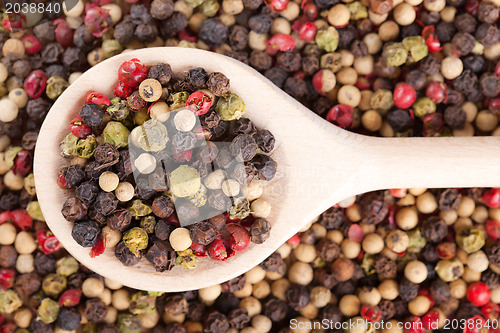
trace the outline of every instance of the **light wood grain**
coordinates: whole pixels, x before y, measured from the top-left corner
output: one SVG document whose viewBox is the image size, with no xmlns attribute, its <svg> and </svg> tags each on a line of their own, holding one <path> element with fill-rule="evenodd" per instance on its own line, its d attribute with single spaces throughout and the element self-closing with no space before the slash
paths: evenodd
<svg viewBox="0 0 500 333">
<path fill-rule="evenodd" d="M 231 58 L 201 50 L 181 48 L 148 48 L 122 54 L 107 60 L 90 69 L 65 91 L 51 109 L 41 129 L 35 152 L 35 176 L 38 199 L 48 225 L 67 250 L 84 265 L 98 273 L 133 288 L 158 291 L 178 291 L 196 289 L 220 283 L 237 276 L 257 265 L 310 221 L 337 202 L 352 195 L 378 189 L 406 187 L 447 187 L 500 186 L 500 137 L 448 138 L 378 138 L 356 135 L 328 123 L 290 97 L 253 69 Z M 271 237 L 262 245 L 250 245 L 248 249 L 225 262 L 217 262 L 202 258 L 194 271 L 176 267 L 170 272 L 159 273 L 144 259 L 136 266 L 130 268 L 123 266 L 109 249 L 102 255 L 93 259 L 89 257 L 89 249 L 80 247 L 71 237 L 71 224 L 64 219 L 60 211 L 65 198 L 73 194 L 57 187 L 57 170 L 68 163 L 59 153 L 59 143 L 67 133 L 70 120 L 77 115 L 86 93 L 95 89 L 110 96 L 117 81 L 117 69 L 122 62 L 135 57 L 148 64 L 169 62 L 176 73 L 196 66 L 203 67 L 210 72 L 218 71 L 226 74 L 231 80 L 231 89 L 246 101 L 246 115 L 260 128 L 267 128 L 276 136 L 277 146 L 272 156 L 278 163 L 278 175 L 265 188 L 264 197 L 274 207 L 269 219 L 272 224 Z"/>
</svg>

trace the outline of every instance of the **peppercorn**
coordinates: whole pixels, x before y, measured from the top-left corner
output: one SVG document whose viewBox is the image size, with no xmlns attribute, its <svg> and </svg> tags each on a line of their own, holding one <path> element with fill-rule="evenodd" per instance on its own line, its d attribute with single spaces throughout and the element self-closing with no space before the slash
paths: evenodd
<svg viewBox="0 0 500 333">
<path fill-rule="evenodd" d="M 500 93 L 500 80 L 497 75 L 496 75 L 492 73 L 484 73 L 480 78 L 479 83 L 481 91 L 482 94 L 489 97 L 493 97 Z"/>
<path fill-rule="evenodd" d="M 163 272 L 163 271 L 172 269 L 175 264 L 176 254 L 173 250 L 168 247 L 164 242 L 157 240 L 158 241 L 153 241 L 153 245 L 149 249 L 146 254 L 146 258 L 155 268 L 159 272 Z"/>
<path fill-rule="evenodd" d="M 98 224 L 94 221 L 89 220 L 89 221 L 78 222 L 73 224 L 72 233 L 71 233 L 73 238 L 77 243 L 83 247 L 92 247 L 96 245 L 99 239 L 100 233 L 100 229 Z"/>
<path fill-rule="evenodd" d="M 72 197 L 66 200 L 61 211 L 62 214 L 66 220 L 73 222 L 85 219 L 87 216 L 87 207 L 80 198 Z"/>
</svg>

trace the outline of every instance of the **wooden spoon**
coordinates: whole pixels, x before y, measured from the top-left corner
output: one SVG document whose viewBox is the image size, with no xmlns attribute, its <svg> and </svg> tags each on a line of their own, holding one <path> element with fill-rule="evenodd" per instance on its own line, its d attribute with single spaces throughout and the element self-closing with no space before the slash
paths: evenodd
<svg viewBox="0 0 500 333">
<path fill-rule="evenodd" d="M 332 205 L 350 196 L 368 191 L 391 188 L 496 187 L 500 186 L 500 137 L 394 138 L 375 138 L 351 133 L 325 121 L 293 99 L 252 68 L 231 58 L 214 53 L 190 48 L 164 48 L 141 49 L 118 55 L 95 66 L 86 72 L 61 95 L 50 110 L 41 129 L 36 147 L 34 169 L 38 199 L 44 216 L 50 228 L 66 249 L 85 266 L 103 276 L 137 289 L 170 292 L 197 289 L 224 282 L 243 273 L 257 265 L 291 237 Z M 196 269 L 190 270 L 177 266 L 169 272 L 159 273 L 144 259 L 135 267 L 125 267 L 115 258 L 113 249 L 107 249 L 104 254 L 96 258 L 90 258 L 89 249 L 79 246 L 71 236 L 71 223 L 62 218 L 61 209 L 66 197 L 75 195 L 69 191 L 60 189 L 57 184 L 58 170 L 70 162 L 60 156 L 59 143 L 69 132 L 69 122 L 78 114 L 87 92 L 96 91 L 110 95 L 117 82 L 117 69 L 121 63 L 136 57 L 144 64 L 169 63 L 176 74 L 194 67 L 203 67 L 209 72 L 222 72 L 230 78 L 231 90 L 243 98 L 246 104 L 246 115 L 260 128 L 269 130 L 275 135 L 277 144 L 272 156 L 278 163 L 278 172 L 274 180 L 266 185 L 263 197 L 273 206 L 269 220 L 272 224 L 271 237 L 262 245 L 251 244 L 248 249 L 224 262 L 217 262 L 206 258 L 200 259 Z"/>
</svg>

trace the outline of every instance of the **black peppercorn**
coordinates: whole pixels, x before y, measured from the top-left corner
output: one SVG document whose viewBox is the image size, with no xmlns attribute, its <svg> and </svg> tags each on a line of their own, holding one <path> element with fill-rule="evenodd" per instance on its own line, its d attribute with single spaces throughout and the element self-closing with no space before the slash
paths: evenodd
<svg viewBox="0 0 500 333">
<path fill-rule="evenodd" d="M 77 187 L 75 192 L 77 196 L 84 204 L 88 206 L 94 202 L 97 196 L 100 191 L 99 187 L 93 182 L 91 181 L 86 181 L 81 184 Z"/>
<path fill-rule="evenodd" d="M 146 259 L 155 267 L 156 271 L 161 272 L 172 269 L 175 264 L 176 255 L 175 251 L 168 246 L 163 242 L 159 240 L 155 240 L 147 252 Z"/>
<path fill-rule="evenodd" d="M 34 265 L 35 269 L 39 274 L 46 275 L 55 271 L 55 262 L 56 262 L 55 258 L 53 254 L 45 254 L 41 252 L 37 252 L 34 258 Z M 3 251 L 1 250 L 12 248 L 9 246 L 3 246 L 0 250 L 0 257 L 2 253 Z M 9 266 L 0 265 L 3 267 L 7 267 Z"/>
<path fill-rule="evenodd" d="M 393 302 L 388 300 L 381 300 L 378 306 L 382 314 L 382 319 L 385 320 L 389 320 L 393 318 L 395 316 L 396 312 L 395 306 Z"/>
<path fill-rule="evenodd" d="M 92 126 L 96 126 L 100 124 L 103 118 L 103 112 L 102 110 L 97 104 L 93 103 L 87 103 L 82 106 L 82 108 L 79 115 L 82 119 L 82 121 L 85 125 Z"/>
<path fill-rule="evenodd" d="M 127 266 L 133 266 L 137 264 L 141 260 L 142 256 L 141 252 L 137 252 L 138 255 L 132 253 L 125 243 L 122 241 L 118 243 L 115 249 L 115 255 L 118 260 L 124 265 Z"/>
<path fill-rule="evenodd" d="M 341 49 L 348 49 L 352 41 L 357 38 L 358 34 L 357 30 L 353 25 L 349 25 L 343 28 L 339 29 L 338 28 L 339 36 L 339 41 L 338 48 Z M 336 0 L 334 1 L 337 3 L 340 1 Z"/>
<path fill-rule="evenodd" d="M 470 33 L 464 32 L 458 32 L 452 39 L 452 44 L 454 48 L 454 49 L 460 56 L 466 55 L 470 53 L 474 47 L 476 42 L 474 38 Z"/>
<path fill-rule="evenodd" d="M 477 29 L 475 33 L 475 36 L 478 41 L 486 47 L 490 47 L 494 45 L 500 38 L 500 29 L 495 25 L 494 24 L 482 23 Z"/>
<path fill-rule="evenodd" d="M 85 173 L 84 171 L 80 166 L 76 165 L 72 165 L 64 168 L 59 171 L 59 174 L 63 176 L 67 187 L 70 188 L 74 188 L 74 187 L 79 185 L 85 177 Z"/>
<path fill-rule="evenodd" d="M 375 193 L 369 193 L 371 194 L 364 195 L 359 204 L 362 220 L 365 224 L 376 224 L 380 223 L 384 220 L 387 215 L 389 211 L 388 204 L 384 200 L 382 195 Z"/>
<path fill-rule="evenodd" d="M 26 111 L 29 117 L 36 122 L 42 122 L 50 109 L 52 105 L 49 101 L 41 97 L 40 98 L 34 99 L 30 99 L 27 104 L 26 109 Z M 21 121 L 23 119 L 19 118 L 17 118 Z"/>
<path fill-rule="evenodd" d="M 456 31 L 456 30 L 455 26 L 451 23 L 443 21 L 441 21 L 436 27 L 436 35 L 438 39 L 441 43 L 445 43 L 450 42 L 454 35 Z"/>
<path fill-rule="evenodd" d="M 81 316 L 79 312 L 75 309 L 69 308 L 62 308 L 60 312 L 59 313 L 57 320 L 57 325 L 62 329 L 67 331 L 71 331 L 76 329 L 80 326 Z"/>
<path fill-rule="evenodd" d="M 496 22 L 500 15 L 500 9 L 497 5 L 492 2 L 488 1 L 481 1 L 477 9 L 477 16 L 479 21 L 491 24 L 493 24 Z"/>
<path fill-rule="evenodd" d="M 85 247 L 91 247 L 95 246 L 100 237 L 101 231 L 98 224 L 94 221 L 88 220 L 90 221 L 77 222 L 73 224 L 72 233 L 73 238 L 80 246 Z"/>
<path fill-rule="evenodd" d="M 407 301 L 407 302 L 412 300 L 417 297 L 419 289 L 419 285 L 411 282 L 407 279 L 403 277 L 400 281 L 399 286 L 399 295 L 402 300 Z"/>
<path fill-rule="evenodd" d="M 104 320 L 106 316 L 108 310 L 106 304 L 99 298 L 91 298 L 86 301 L 85 306 L 83 312 L 85 316 L 89 322 L 100 322 Z"/>
<path fill-rule="evenodd" d="M 265 76 L 279 88 L 283 88 L 285 82 L 288 77 L 288 73 L 283 69 L 278 67 L 271 67 L 271 68 L 267 70 L 266 69 Z"/>
<path fill-rule="evenodd" d="M 350 50 L 351 52 L 355 58 L 361 57 L 365 56 L 369 54 L 367 45 L 361 40 L 355 40 L 351 43 Z"/>
<path fill-rule="evenodd" d="M 460 193 L 457 189 L 446 189 L 440 194 L 439 199 L 439 209 L 442 211 L 453 210 L 451 209 L 456 210 L 460 204 L 461 202 L 462 195 Z"/>
<path fill-rule="evenodd" d="M 444 116 L 444 121 L 446 125 L 453 129 L 462 129 L 465 125 L 467 116 L 464 110 L 461 108 L 457 106 L 450 106 L 445 109 Z"/>
<path fill-rule="evenodd" d="M 421 71 L 416 69 L 408 72 L 405 79 L 405 82 L 409 84 L 414 88 L 417 90 L 423 89 L 427 82 L 426 74 Z"/>
<path fill-rule="evenodd" d="M 200 39 L 204 42 L 209 46 L 214 47 L 220 46 L 222 44 L 227 40 L 229 32 L 228 28 L 220 19 L 216 18 L 210 18 L 203 21 L 200 27 L 198 35 Z"/>
<path fill-rule="evenodd" d="M 289 72 L 294 72 L 300 69 L 301 65 L 301 57 L 300 53 L 296 51 L 290 50 L 291 51 L 279 52 L 276 58 L 277 66 Z"/>
<path fill-rule="evenodd" d="M 174 12 L 174 4 L 172 0 L 154 0 L 151 4 L 150 13 L 152 17 L 158 20 L 164 20 L 171 16 Z"/>
<path fill-rule="evenodd" d="M 263 71 L 270 68 L 272 65 L 272 58 L 270 55 L 263 51 L 253 50 L 255 51 L 252 51 L 249 58 L 249 62 L 251 66 L 260 71 Z"/>
<path fill-rule="evenodd" d="M 211 223 L 207 221 L 203 221 L 195 224 L 191 226 L 190 230 L 190 234 L 191 240 L 195 243 L 202 245 L 208 245 L 214 240 L 217 235 L 217 231 Z"/>
<path fill-rule="evenodd" d="M 132 221 L 132 216 L 128 210 L 124 209 L 117 209 L 107 217 L 107 224 L 112 230 L 125 231 L 130 225 Z"/>
<path fill-rule="evenodd" d="M 211 93 L 212 92 L 214 95 L 219 96 L 223 96 L 229 93 L 229 89 L 230 85 L 229 80 L 223 73 L 218 72 L 214 72 L 209 75 L 207 82 L 207 86 Z"/>
<path fill-rule="evenodd" d="M 440 279 L 435 279 L 431 284 L 429 291 L 432 298 L 438 304 L 446 302 L 451 298 L 451 289 L 449 285 L 447 283 Z"/>
<path fill-rule="evenodd" d="M 374 263 L 374 267 L 377 273 L 378 274 L 382 277 L 387 279 L 394 278 L 396 277 L 397 267 L 396 262 L 383 255 L 381 255 L 376 258 Z"/>
<path fill-rule="evenodd" d="M 136 25 L 130 21 L 128 17 L 126 17 L 123 21 L 117 24 L 114 29 L 113 36 L 120 44 L 125 45 L 132 41 L 134 37 L 134 33 L 136 28 Z"/>
<path fill-rule="evenodd" d="M 227 317 L 223 314 L 217 311 L 212 311 L 208 316 L 206 320 L 205 321 L 204 329 L 204 333 L 221 333 L 226 332 L 228 331 L 230 326 Z"/>
<path fill-rule="evenodd" d="M 470 13 L 466 12 L 464 13 L 456 16 L 454 22 L 455 27 L 461 32 L 469 33 L 473 33 L 476 29 L 477 23 L 476 19 Z"/>
<path fill-rule="evenodd" d="M 175 36 L 178 32 L 186 28 L 188 24 L 188 20 L 184 14 L 180 12 L 174 12 L 172 16 L 169 18 L 161 21 L 159 27 L 161 35 L 164 39 L 170 38 Z"/>
<path fill-rule="evenodd" d="M 70 197 L 64 202 L 61 212 L 65 219 L 71 222 L 73 222 L 81 220 L 86 219 L 87 215 L 87 206 L 83 202 L 83 201 L 76 197 Z"/>
<path fill-rule="evenodd" d="M 231 328 L 240 329 L 242 329 L 249 325 L 251 319 L 248 315 L 248 313 L 245 309 L 241 309 L 235 308 L 229 312 L 228 317 L 229 323 Z"/>
<path fill-rule="evenodd" d="M 161 64 L 158 64 L 151 67 L 148 73 L 148 78 L 156 79 L 157 80 L 163 85 L 165 85 L 169 83 L 173 76 L 173 72 L 170 65 L 165 63 Z"/>
<path fill-rule="evenodd" d="M 482 94 L 488 97 L 493 97 L 499 94 L 500 92 L 500 80 L 496 74 L 492 73 L 485 73 L 480 77 L 479 81 L 480 89 Z"/>
<path fill-rule="evenodd" d="M 96 200 L 94 204 L 94 206 L 97 211 L 105 216 L 109 215 L 116 210 L 117 207 L 119 202 L 115 195 L 113 193 L 109 192 L 102 192 L 97 195 Z"/>
<path fill-rule="evenodd" d="M 256 220 L 255 221 L 250 229 L 250 237 L 251 241 L 258 244 L 262 244 L 263 243 L 269 238 L 271 226 L 269 222 L 261 218 L 260 218 Z"/>
<path fill-rule="evenodd" d="M 228 43 L 231 47 L 233 50 L 238 51 L 244 50 L 246 48 L 248 41 L 248 29 L 240 25 L 235 25 L 230 28 L 228 39 Z"/>
<path fill-rule="evenodd" d="M 305 307 L 309 302 L 310 297 L 308 289 L 304 286 L 296 284 L 294 284 L 287 290 L 286 295 L 288 305 L 296 311 L 299 311 Z"/>
</svg>

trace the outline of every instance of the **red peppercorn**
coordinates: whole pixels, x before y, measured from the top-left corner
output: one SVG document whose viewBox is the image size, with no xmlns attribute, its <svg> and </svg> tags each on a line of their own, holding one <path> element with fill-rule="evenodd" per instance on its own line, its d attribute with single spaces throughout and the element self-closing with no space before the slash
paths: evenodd
<svg viewBox="0 0 500 333">
<path fill-rule="evenodd" d="M 203 91 L 198 90 L 200 91 L 196 91 L 189 96 L 185 104 L 187 109 L 193 112 L 198 116 L 202 115 L 208 112 L 210 108 L 213 104 L 213 96 Z"/>
<path fill-rule="evenodd" d="M 362 304 L 360 312 L 362 317 L 366 320 L 370 322 L 376 322 L 380 320 L 382 315 L 382 312 L 378 306 L 372 305 L 368 305 Z"/>
<path fill-rule="evenodd" d="M 314 2 L 308 1 L 308 2 L 300 6 L 303 10 L 304 14 L 307 18 L 311 20 L 315 20 L 317 18 L 318 14 L 318 8 L 316 4 Z"/>
<path fill-rule="evenodd" d="M 41 249 L 45 254 L 49 254 L 59 250 L 60 246 L 60 244 L 56 237 L 55 237 L 51 231 L 44 229 L 46 230 L 41 230 L 37 232 L 36 237 Z"/>
<path fill-rule="evenodd" d="M 94 258 L 104 253 L 106 248 L 106 238 L 99 236 L 99 239 L 96 244 L 91 249 L 89 254 L 91 258 Z"/>
<path fill-rule="evenodd" d="M 11 213 L 10 211 L 7 211 L 0 213 L 0 224 L 2 224 L 6 222 L 11 221 Z"/>
<path fill-rule="evenodd" d="M 35 99 L 41 96 L 45 90 L 47 83 L 47 77 L 45 73 L 41 70 L 34 70 L 27 76 L 24 82 L 24 88 L 26 92 L 29 97 Z"/>
<path fill-rule="evenodd" d="M 314 39 L 318 29 L 316 25 L 312 22 L 307 22 L 303 24 L 302 25 L 299 30 L 299 36 L 303 41 L 307 43 L 311 43 Z"/>
<path fill-rule="evenodd" d="M 392 196 L 396 198 L 402 198 L 406 195 L 407 191 L 407 189 L 405 188 L 401 188 L 397 189 L 391 189 L 389 190 Z"/>
<path fill-rule="evenodd" d="M 13 222 L 20 230 L 27 231 L 33 228 L 33 221 L 31 217 L 25 209 L 17 209 L 10 212 L 10 218 Z"/>
<path fill-rule="evenodd" d="M 33 35 L 29 34 L 23 37 L 22 40 L 26 53 L 30 55 L 40 52 L 42 49 L 42 45 L 38 39 L 38 38 Z"/>
<path fill-rule="evenodd" d="M 288 1 L 290 0 L 266 0 L 264 1 L 266 5 L 266 6 L 274 12 L 280 12 L 286 9 L 288 4 Z"/>
<path fill-rule="evenodd" d="M 126 99 L 127 97 L 131 95 L 134 90 L 134 88 L 132 87 L 127 87 L 122 84 L 122 82 L 118 82 L 117 86 L 114 88 L 113 93 L 116 96 L 122 99 Z"/>
<path fill-rule="evenodd" d="M 199 257 L 206 257 L 206 246 L 204 245 L 198 244 L 193 242 L 190 247 L 193 251 L 196 256 Z"/>
<path fill-rule="evenodd" d="M 500 236 L 500 222 L 495 220 L 488 220 L 485 227 L 488 237 L 489 237 L 494 240 L 497 240 Z"/>
<path fill-rule="evenodd" d="M 495 67 L 494 73 L 500 78 L 500 61 L 498 61 Z"/>
<path fill-rule="evenodd" d="M 237 251 L 242 251 L 248 247 L 250 240 L 249 232 L 244 228 L 236 224 L 227 224 L 226 228 L 232 236 L 230 240 L 230 246 L 232 250 Z"/>
<path fill-rule="evenodd" d="M 362 228 L 357 224 L 353 223 L 349 228 L 348 233 L 348 238 L 351 240 L 358 242 L 362 242 L 362 241 L 364 237 L 364 232 Z"/>
<path fill-rule="evenodd" d="M 394 103 L 397 108 L 403 109 L 407 109 L 411 107 L 416 100 L 417 96 L 415 89 L 410 85 L 406 83 L 399 83 L 395 88 L 393 93 L 393 97 Z"/>
<path fill-rule="evenodd" d="M 6 15 L 5 15 L 2 21 L 2 26 L 10 32 L 18 32 L 25 29 L 26 27 L 26 16 L 22 13 L 18 13 L 12 12 Z"/>
<path fill-rule="evenodd" d="M 500 314 L 500 305 L 490 301 L 480 309 L 484 317 L 491 320 L 495 320 Z"/>
<path fill-rule="evenodd" d="M 180 223 L 177 216 L 175 212 L 165 219 L 168 223 L 173 225 L 176 226 L 180 226 Z"/>
<path fill-rule="evenodd" d="M 109 28 L 112 24 L 112 20 L 108 10 L 100 7 L 94 4 L 87 3 L 85 6 L 85 10 L 84 23 L 85 25 L 95 37 L 100 38 Z"/>
<path fill-rule="evenodd" d="M 353 119 L 353 108 L 350 106 L 341 104 L 337 104 L 330 109 L 327 114 L 326 120 L 339 126 L 343 128 L 348 128 L 352 125 Z"/>
<path fill-rule="evenodd" d="M 425 329 L 430 330 L 436 330 L 438 329 L 439 317 L 440 317 L 439 312 L 435 310 L 431 310 L 426 314 L 422 317 L 422 322 Z"/>
<path fill-rule="evenodd" d="M 466 333 L 479 333 L 486 332 L 487 330 L 486 320 L 481 316 L 480 315 L 476 315 L 472 317 L 467 319 L 467 320 L 463 325 L 463 332 Z"/>
<path fill-rule="evenodd" d="M 485 191 L 481 198 L 484 204 L 490 208 L 496 208 L 500 207 L 500 190 L 495 188 L 492 188 L 492 189 Z"/>
<path fill-rule="evenodd" d="M 87 136 L 91 134 L 91 127 L 84 124 L 83 124 L 82 120 L 80 116 L 77 116 L 71 121 L 70 126 L 70 130 L 72 134 L 80 138 L 81 138 L 85 139 Z"/>
<path fill-rule="evenodd" d="M 404 333 L 424 333 L 425 331 L 421 318 L 416 316 L 414 316 L 407 319 L 403 330 Z"/>
<path fill-rule="evenodd" d="M 442 133 L 444 129 L 444 125 L 443 118 L 441 113 L 432 113 L 434 114 L 427 115 L 423 120 L 423 125 L 422 134 L 425 136 L 429 137 L 438 136 Z"/>
<path fill-rule="evenodd" d="M 497 115 L 500 115 L 500 98 L 496 98 L 489 101 L 488 107 L 489 111 Z"/>
<path fill-rule="evenodd" d="M 478 7 L 480 3 L 479 0 L 466 0 L 465 7 L 466 11 L 473 15 L 474 16 L 476 16 Z"/>
<path fill-rule="evenodd" d="M 430 302 L 430 307 L 432 308 L 434 306 L 435 302 L 433 298 L 430 295 L 427 289 L 428 288 L 420 288 L 418 294 L 419 296 L 423 296 L 427 298 Z"/>
<path fill-rule="evenodd" d="M 436 247 L 436 252 L 439 258 L 444 260 L 445 259 L 450 259 L 456 256 L 456 243 L 454 242 L 440 242 Z"/>
<path fill-rule="evenodd" d="M 356 87 L 360 90 L 369 90 L 371 87 L 371 83 L 367 76 L 359 76 L 355 84 Z"/>
<path fill-rule="evenodd" d="M 13 173 L 17 175 L 18 174 L 24 177 L 28 175 L 30 172 L 32 168 L 33 164 L 33 159 L 31 153 L 25 150 L 20 150 L 17 154 L 14 162 Z"/>
<path fill-rule="evenodd" d="M 207 248 L 209 256 L 213 259 L 220 261 L 223 261 L 227 260 L 228 256 L 227 250 L 222 239 L 216 239 L 209 244 Z"/>
<path fill-rule="evenodd" d="M 283 52 L 294 49 L 295 45 L 295 40 L 289 35 L 281 33 L 278 33 L 269 39 L 266 43 L 266 52 L 272 56 L 276 55 L 279 51 L 283 51 Z"/>
<path fill-rule="evenodd" d="M 291 245 L 293 247 L 298 246 L 300 243 L 300 238 L 299 234 L 296 234 L 293 236 L 287 241 L 289 245 Z"/>
<path fill-rule="evenodd" d="M 426 90 L 426 96 L 436 103 L 441 103 L 446 100 L 447 94 L 447 86 L 445 83 L 441 82 L 434 81 L 429 83 Z"/>
<path fill-rule="evenodd" d="M 65 291 L 64 291 L 59 298 L 58 302 L 61 307 L 72 307 L 77 306 L 80 302 L 82 294 L 82 291 L 78 289 L 69 289 Z"/>
<path fill-rule="evenodd" d="M 148 68 L 144 65 L 136 58 L 135 58 L 121 64 L 118 70 L 118 78 L 121 84 L 127 87 L 131 87 L 133 88 L 139 86 L 140 83 L 147 78 Z"/>
<path fill-rule="evenodd" d="M 14 283 L 16 271 L 11 269 L 2 268 L 1 270 L 0 268 L 0 289 L 4 291 L 12 287 Z"/>
<path fill-rule="evenodd" d="M 98 105 L 102 108 L 106 107 L 110 105 L 110 101 L 108 97 L 105 95 L 101 93 L 97 92 L 91 92 L 86 98 L 85 103 L 94 103 Z"/>
<path fill-rule="evenodd" d="M 468 299 L 473 305 L 478 306 L 482 306 L 487 304 L 490 300 L 490 290 L 486 284 L 482 282 L 474 282 L 468 286 L 467 293 L 467 297 Z"/>
<path fill-rule="evenodd" d="M 55 26 L 55 37 L 57 41 L 61 46 L 66 47 L 71 46 L 73 43 L 73 35 L 74 35 L 73 31 L 69 26 L 65 19 L 59 18 L 52 21 Z"/>
<path fill-rule="evenodd" d="M 438 52 L 442 50 L 442 48 L 440 42 L 437 38 L 435 34 L 435 27 L 433 26 L 427 26 L 422 29 L 422 36 L 425 40 L 428 48 L 430 52 Z"/>
</svg>

